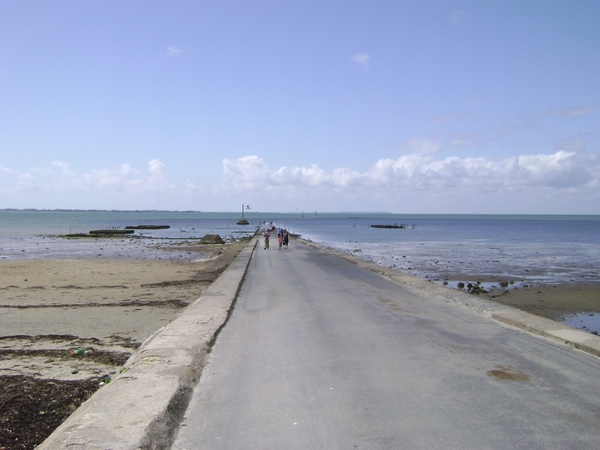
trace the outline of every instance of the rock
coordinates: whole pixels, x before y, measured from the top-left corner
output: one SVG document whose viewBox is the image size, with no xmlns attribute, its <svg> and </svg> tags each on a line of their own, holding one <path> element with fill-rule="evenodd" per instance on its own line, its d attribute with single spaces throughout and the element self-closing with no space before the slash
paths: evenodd
<svg viewBox="0 0 600 450">
<path fill-rule="evenodd" d="M 105 236 L 114 235 L 120 235 L 133 234 L 135 230 L 131 229 L 102 229 L 100 230 L 93 230 L 88 233 L 91 235 L 107 235 Z"/>
<path fill-rule="evenodd" d="M 200 243 L 203 244 L 223 244 L 225 243 L 221 237 L 219 235 L 215 234 L 206 234 L 205 236 L 201 238 Z"/>
<path fill-rule="evenodd" d="M 171 225 L 139 225 L 135 226 L 126 226 L 125 229 L 135 229 L 150 230 L 165 229 L 169 229 Z"/>
</svg>

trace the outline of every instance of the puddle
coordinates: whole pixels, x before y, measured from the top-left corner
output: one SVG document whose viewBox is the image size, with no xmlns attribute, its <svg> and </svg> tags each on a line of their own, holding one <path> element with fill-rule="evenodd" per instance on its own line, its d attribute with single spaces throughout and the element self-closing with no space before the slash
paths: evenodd
<svg viewBox="0 0 600 450">
<path fill-rule="evenodd" d="M 495 366 L 495 369 L 488 371 L 487 375 L 496 379 L 500 381 L 515 381 L 524 382 L 530 380 L 530 376 L 524 373 L 515 370 L 509 366 Z"/>
<path fill-rule="evenodd" d="M 570 314 L 563 317 L 559 320 L 559 322 L 584 331 L 596 333 L 600 333 L 600 313 L 586 312 L 575 314 Z"/>
</svg>

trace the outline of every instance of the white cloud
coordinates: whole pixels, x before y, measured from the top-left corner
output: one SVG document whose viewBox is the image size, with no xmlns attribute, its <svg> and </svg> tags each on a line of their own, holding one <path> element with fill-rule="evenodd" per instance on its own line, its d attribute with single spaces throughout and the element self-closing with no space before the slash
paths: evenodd
<svg viewBox="0 0 600 450">
<path fill-rule="evenodd" d="M 291 168 L 284 166 L 275 171 L 271 171 L 261 158 L 254 156 L 247 156 L 237 160 L 223 159 L 223 176 L 224 180 L 223 187 L 227 189 L 242 190 L 252 189 L 277 190 L 283 189 L 288 191 L 300 188 L 313 188 L 318 189 L 325 188 L 340 189 L 356 184 L 356 180 L 362 176 L 358 173 L 346 168 L 335 169 L 331 175 L 314 164 L 309 167 L 297 167 Z"/>
<path fill-rule="evenodd" d="M 205 195 L 208 191 L 207 187 L 199 184 L 192 180 L 186 180 L 182 186 L 182 191 L 185 196 L 192 196 Z"/>
<path fill-rule="evenodd" d="M 240 189 L 252 188 L 256 186 L 260 186 L 266 177 L 270 176 L 268 168 L 262 160 L 256 156 L 248 156 L 235 160 L 223 159 L 224 178 L 233 182 L 233 188 Z"/>
<path fill-rule="evenodd" d="M 456 10 L 451 13 L 450 18 L 450 22 L 451 24 L 456 26 L 461 25 L 464 23 L 465 15 L 464 11 L 460 10 Z"/>
<path fill-rule="evenodd" d="M 145 175 L 130 165 L 125 163 L 113 168 L 102 168 L 92 169 L 83 173 L 77 173 L 69 168 L 68 163 L 57 161 L 51 162 L 47 167 L 37 167 L 21 173 L 15 171 L 5 170 L 13 177 L 3 177 L 3 192 L 33 192 L 37 191 L 52 192 L 109 192 L 135 194 L 142 194 L 146 192 L 154 192 L 159 188 L 165 190 L 172 189 L 171 185 L 167 182 L 163 163 L 155 159 L 148 162 L 148 171 Z"/>
<path fill-rule="evenodd" d="M 141 209 L 185 209 L 222 210 L 244 200 L 263 210 L 289 211 L 304 205 L 323 211 L 400 211 L 411 212 L 565 213 L 600 214 L 600 153 L 586 152 L 583 146 L 568 141 L 561 149 L 549 154 L 525 154 L 496 161 L 481 157 L 441 157 L 435 151 L 441 144 L 436 139 L 416 138 L 405 142 L 413 151 L 396 158 L 375 160 L 370 168 L 363 170 L 340 167 L 327 170 L 315 164 L 304 166 L 287 166 L 271 169 L 263 159 L 255 155 L 222 160 L 222 184 L 212 187 L 197 180 L 171 181 L 164 163 L 156 159 L 150 160 L 142 171 L 127 163 L 108 168 L 97 168 L 81 172 L 73 169 L 65 162 L 57 161 L 22 172 L 0 165 L 0 199 L 6 207 Z"/>
<path fill-rule="evenodd" d="M 139 172 L 135 170 L 128 164 L 123 164 L 113 169 L 101 168 L 103 169 L 94 169 L 80 176 L 75 175 L 69 179 L 60 180 L 69 182 L 75 185 L 79 185 L 84 189 L 89 189 L 94 190 L 110 186 L 119 187 L 129 187 L 139 185 L 141 181 L 138 176 Z"/>
<path fill-rule="evenodd" d="M 158 176 L 164 176 L 165 174 L 165 166 L 163 163 L 156 159 L 152 159 L 147 163 L 148 165 L 148 171 L 152 174 Z"/>
<path fill-rule="evenodd" d="M 327 172 L 315 165 L 308 167 L 283 167 L 273 171 L 258 156 L 249 156 L 236 160 L 224 159 L 223 188 L 237 190 L 289 191 L 318 190 L 325 194 L 332 189 L 349 193 L 354 190 L 367 190 L 378 195 L 384 192 L 390 195 L 408 194 L 412 191 L 427 190 L 433 195 L 444 191 L 481 193 L 501 190 L 512 191 L 518 195 L 523 193 L 522 189 L 543 189 L 566 190 L 595 189 L 600 186 L 600 153 L 570 152 L 562 150 L 553 154 L 521 155 L 494 162 L 484 158 L 468 158 L 450 157 L 443 159 L 436 159 L 431 152 L 421 152 L 404 155 L 397 159 L 380 159 L 366 172 L 359 172 L 346 168 L 340 168 Z"/>
<path fill-rule="evenodd" d="M 60 161 L 54 161 L 49 164 L 53 167 L 60 168 L 60 169 L 67 170 L 68 168 L 68 163 L 67 163 Z"/>
<path fill-rule="evenodd" d="M 167 49 L 168 54 L 171 56 L 176 56 L 181 54 L 185 51 L 174 46 L 169 46 Z"/>
<path fill-rule="evenodd" d="M 568 107 L 558 108 L 554 109 L 547 112 L 546 115 L 550 116 L 554 116 L 559 115 L 557 116 L 577 117 L 596 112 L 598 108 L 594 106 L 588 105 L 582 106 Z"/>
<path fill-rule="evenodd" d="M 35 180 L 34 176 L 30 173 L 26 173 L 22 174 L 18 174 L 16 177 L 16 188 L 19 190 L 23 189 L 32 190 L 38 190 L 35 184 Z"/>
<path fill-rule="evenodd" d="M 351 57 L 352 61 L 353 61 L 363 67 L 363 69 L 369 68 L 368 67 L 370 60 L 370 55 L 365 53 L 358 53 L 360 54 L 356 54 Z"/>
<path fill-rule="evenodd" d="M 416 137 L 408 140 L 404 142 L 401 146 L 401 150 L 406 153 L 434 154 L 440 151 L 442 147 L 442 140 L 438 138 L 430 138 Z"/>
</svg>

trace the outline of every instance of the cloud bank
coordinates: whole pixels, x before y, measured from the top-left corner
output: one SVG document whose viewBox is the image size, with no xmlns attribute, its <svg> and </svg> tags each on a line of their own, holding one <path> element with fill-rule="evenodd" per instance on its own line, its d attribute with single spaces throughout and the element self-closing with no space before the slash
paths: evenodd
<svg viewBox="0 0 600 450">
<path fill-rule="evenodd" d="M 168 195 L 179 188 L 168 180 L 164 164 L 156 159 L 148 161 L 146 171 L 137 169 L 126 163 L 112 168 L 96 168 L 80 173 L 71 169 L 68 163 L 60 161 L 54 161 L 43 167 L 36 167 L 23 172 L 0 166 L 0 199 L 3 205 L 8 207 L 67 208 L 128 208 L 132 206 L 123 206 L 129 199 L 132 205 L 141 198 Z M 110 206 L 111 201 L 115 206 Z"/>
<path fill-rule="evenodd" d="M 3 207 L 141 209 L 173 209 L 230 210 L 229 203 L 250 202 L 262 211 L 292 211 L 301 206 L 326 211 L 377 211 L 431 213 L 535 213 L 558 214 L 600 214 L 600 154 L 577 149 L 563 149 L 551 154 L 519 155 L 496 161 L 480 157 L 465 158 L 455 157 L 440 158 L 435 152 L 438 143 L 434 140 L 416 140 L 407 142 L 407 149 L 413 150 L 395 159 L 380 159 L 364 172 L 341 166 L 328 171 L 315 164 L 305 167 L 280 167 L 272 170 L 259 155 L 222 160 L 222 182 L 214 187 L 188 180 L 172 181 L 164 164 L 157 159 L 148 160 L 146 169 L 139 169 L 127 163 L 111 168 L 96 168 L 80 173 L 70 168 L 69 163 L 58 161 L 22 172 L 0 165 L 0 197 Z"/>
<path fill-rule="evenodd" d="M 360 201 L 362 205 L 355 203 L 354 210 L 369 209 L 376 205 L 378 210 L 397 210 L 404 207 L 419 212 L 431 212 L 542 213 L 575 213 L 575 205 L 579 213 L 596 214 L 600 212 L 599 202 L 600 174 L 600 154 L 594 153 L 560 150 L 553 154 L 522 155 L 494 161 L 480 157 L 472 158 L 451 157 L 440 159 L 435 157 L 432 142 L 415 142 L 413 147 L 420 147 L 420 151 L 404 155 L 396 159 L 379 159 L 369 170 L 362 172 L 340 167 L 328 172 L 315 165 L 308 167 L 282 167 L 272 171 L 259 156 L 248 156 L 235 160 L 223 159 L 223 190 L 245 192 L 275 192 L 293 198 L 303 197 L 310 193 L 314 197 L 345 197 Z M 475 208 L 475 202 L 486 202 Z"/>
<path fill-rule="evenodd" d="M 567 151 L 562 150 L 550 155 L 524 155 L 512 157 L 497 162 L 481 158 L 467 158 L 451 157 L 436 160 L 429 148 L 432 144 L 419 142 L 418 145 L 425 147 L 423 151 L 402 156 L 397 159 L 380 159 L 367 172 L 359 172 L 346 168 L 337 168 L 328 173 L 315 165 L 308 167 L 282 167 L 273 171 L 258 156 L 247 156 L 236 160 L 224 159 L 224 188 L 244 190 L 249 189 L 263 190 L 280 189 L 331 189 L 342 190 L 366 188 L 403 191 L 428 189 L 432 191 L 451 188 L 456 189 L 469 188 L 483 190 L 530 188 L 542 187 L 562 190 L 567 189 L 596 189 L 600 187 L 600 155 L 592 153 Z"/>
</svg>

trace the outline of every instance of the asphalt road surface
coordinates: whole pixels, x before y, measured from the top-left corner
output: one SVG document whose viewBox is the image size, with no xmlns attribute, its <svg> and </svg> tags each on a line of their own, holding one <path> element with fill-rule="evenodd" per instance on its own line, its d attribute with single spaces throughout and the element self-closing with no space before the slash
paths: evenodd
<svg viewBox="0 0 600 450">
<path fill-rule="evenodd" d="M 499 323 L 462 308 L 425 295 L 292 240 L 289 250 L 263 250 L 260 242 L 251 261 L 232 316 L 220 334 L 197 387 L 173 448 L 178 449 L 516 449 L 600 449 L 600 359 Z"/>
</svg>

